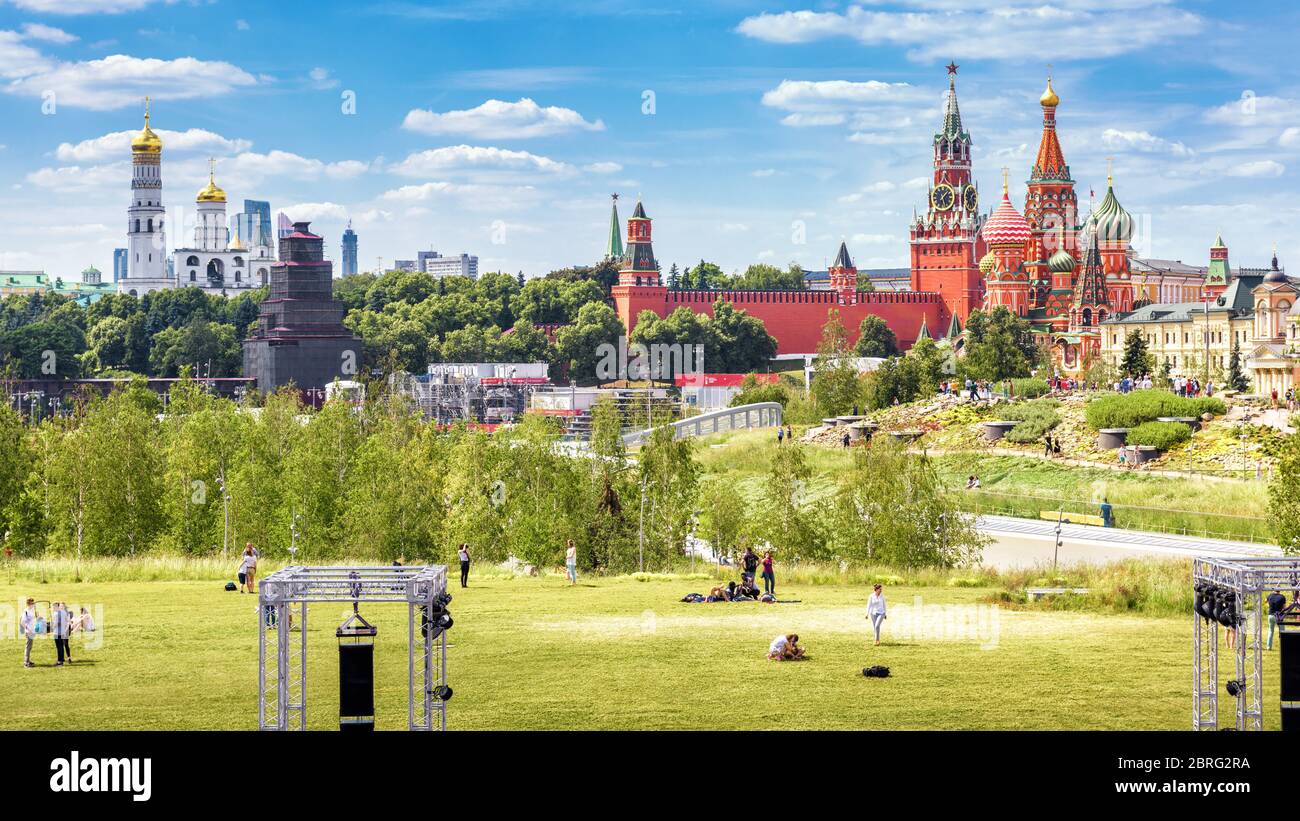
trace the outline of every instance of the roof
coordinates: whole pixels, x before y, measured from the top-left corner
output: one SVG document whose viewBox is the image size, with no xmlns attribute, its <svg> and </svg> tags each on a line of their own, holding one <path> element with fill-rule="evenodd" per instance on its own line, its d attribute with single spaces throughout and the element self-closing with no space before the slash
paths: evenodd
<svg viewBox="0 0 1300 821">
<path fill-rule="evenodd" d="M 1101 324 L 1132 324 L 1189 322 L 1206 315 L 1207 303 L 1203 302 L 1153 303 L 1124 314 L 1114 315 Z M 1239 317 L 1249 316 L 1253 311 L 1253 289 L 1261 283 L 1262 277 L 1249 276 L 1234 279 L 1219 298 L 1207 304 L 1209 313 Z"/>
<path fill-rule="evenodd" d="M 842 241 L 832 267 L 843 268 L 852 268 L 853 264 L 852 260 L 847 249 L 846 243 Z"/>
</svg>

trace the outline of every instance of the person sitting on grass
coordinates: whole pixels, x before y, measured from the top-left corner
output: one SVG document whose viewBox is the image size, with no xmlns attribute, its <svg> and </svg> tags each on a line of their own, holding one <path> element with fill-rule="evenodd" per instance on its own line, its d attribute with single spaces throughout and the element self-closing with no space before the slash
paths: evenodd
<svg viewBox="0 0 1300 821">
<path fill-rule="evenodd" d="M 742 580 L 742 584 L 735 589 L 735 600 L 757 600 L 761 594 L 752 578 L 746 580 Z"/>
<path fill-rule="evenodd" d="M 730 596 L 727 588 L 720 585 L 711 589 L 706 599 L 707 602 L 723 602 L 730 601 Z"/>
<path fill-rule="evenodd" d="M 797 644 L 799 638 L 798 634 L 778 635 L 770 645 L 768 655 L 769 660 L 785 661 L 800 660 L 805 659 L 805 649 Z"/>
</svg>

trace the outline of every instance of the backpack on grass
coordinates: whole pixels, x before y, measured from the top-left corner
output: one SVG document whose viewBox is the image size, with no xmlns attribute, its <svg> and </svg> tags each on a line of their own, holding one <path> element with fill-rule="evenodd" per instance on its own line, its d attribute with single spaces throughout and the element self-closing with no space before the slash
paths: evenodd
<svg viewBox="0 0 1300 821">
<path fill-rule="evenodd" d="M 890 671 L 888 667 L 879 665 L 875 665 L 863 669 L 863 675 L 867 677 L 884 678 L 890 676 Z"/>
<path fill-rule="evenodd" d="M 237 585 L 233 582 L 227 582 L 225 585 L 224 590 L 229 592 L 233 592 L 237 590 Z"/>
</svg>

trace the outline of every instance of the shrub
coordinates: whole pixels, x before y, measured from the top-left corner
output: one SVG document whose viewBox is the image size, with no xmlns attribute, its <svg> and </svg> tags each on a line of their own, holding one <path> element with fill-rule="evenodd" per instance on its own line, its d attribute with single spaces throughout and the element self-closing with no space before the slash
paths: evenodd
<svg viewBox="0 0 1300 821">
<path fill-rule="evenodd" d="M 1060 404 L 1054 400 L 1040 400 L 1013 407 L 1004 415 L 1007 421 L 1019 421 L 1017 425 L 1005 434 L 1004 438 L 1009 442 L 1025 444 L 1037 441 L 1060 424 L 1062 420 L 1055 410 Z"/>
<path fill-rule="evenodd" d="M 1137 445 L 1148 445 L 1163 451 L 1188 440 L 1191 436 L 1191 428 L 1186 424 L 1179 422 L 1145 422 L 1130 430 L 1126 440 L 1128 444 Z"/>
<path fill-rule="evenodd" d="M 1085 410 L 1087 423 L 1094 431 L 1106 428 L 1133 428 L 1162 416 L 1198 417 L 1205 413 L 1220 415 L 1226 413 L 1226 407 L 1222 400 L 1216 397 L 1180 397 L 1170 392 L 1158 389 L 1146 389 L 1124 394 L 1113 394 L 1090 401 Z"/>
<path fill-rule="evenodd" d="M 1036 378 L 1017 378 L 1011 380 L 1014 396 L 1026 399 L 1035 399 L 1046 395 L 1050 391 L 1046 379 Z"/>
</svg>

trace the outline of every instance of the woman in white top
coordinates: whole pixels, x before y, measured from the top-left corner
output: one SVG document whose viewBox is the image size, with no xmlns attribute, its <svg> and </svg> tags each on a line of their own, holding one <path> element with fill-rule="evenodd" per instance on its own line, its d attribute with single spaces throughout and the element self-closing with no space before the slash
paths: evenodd
<svg viewBox="0 0 1300 821">
<path fill-rule="evenodd" d="M 773 660 L 783 661 L 788 660 L 801 660 L 804 656 L 804 649 L 797 644 L 799 637 L 796 633 L 787 635 L 778 635 L 769 646 L 768 659 Z"/>
<path fill-rule="evenodd" d="M 241 587 L 240 592 L 245 592 L 245 586 L 248 592 L 252 593 L 256 592 L 255 580 L 257 559 L 257 552 L 251 543 L 247 543 L 245 550 L 241 557 L 241 562 L 239 566 L 238 575 Z"/>
<path fill-rule="evenodd" d="M 869 598 L 867 608 L 867 616 L 872 623 L 875 636 L 875 645 L 879 646 L 880 642 L 881 625 L 886 617 L 886 602 L 882 590 L 882 585 L 878 583 L 873 586 L 873 592 Z"/>
<path fill-rule="evenodd" d="M 576 585 L 576 573 L 577 553 L 576 548 L 572 539 L 568 539 L 565 559 L 566 563 L 566 572 L 571 581 L 571 585 Z"/>
</svg>

